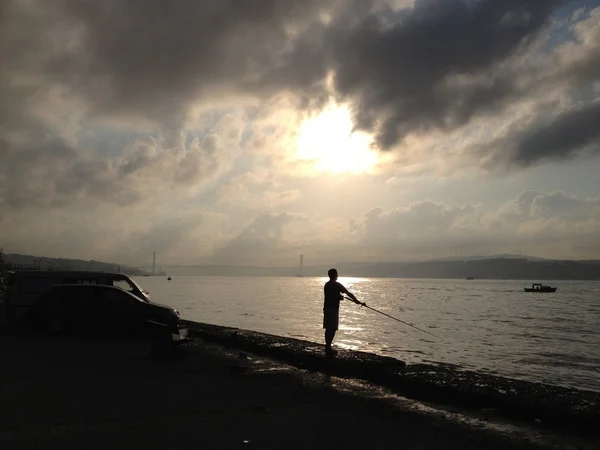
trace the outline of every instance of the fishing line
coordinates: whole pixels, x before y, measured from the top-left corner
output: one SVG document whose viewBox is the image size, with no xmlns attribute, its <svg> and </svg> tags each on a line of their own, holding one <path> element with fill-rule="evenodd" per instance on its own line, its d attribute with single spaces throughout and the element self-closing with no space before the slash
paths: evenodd
<svg viewBox="0 0 600 450">
<path fill-rule="evenodd" d="M 363 306 L 373 311 L 383 315 L 387 317 L 397 321 L 403 324 L 425 333 L 437 338 L 442 339 L 444 339 L 442 337 L 434 334 L 401 320 L 388 314 L 378 310 L 369 306 L 365 303 L 361 303 L 361 306 Z M 344 296 L 343 297 L 344 299 L 352 301 L 354 301 L 348 297 Z"/>
</svg>

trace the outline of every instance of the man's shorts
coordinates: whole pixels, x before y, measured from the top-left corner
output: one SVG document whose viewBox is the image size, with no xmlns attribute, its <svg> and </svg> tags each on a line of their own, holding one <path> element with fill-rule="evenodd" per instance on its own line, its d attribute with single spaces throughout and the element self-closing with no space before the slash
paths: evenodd
<svg viewBox="0 0 600 450">
<path fill-rule="evenodd" d="M 324 308 L 324 312 L 323 327 L 324 329 L 333 330 L 337 330 L 339 322 L 339 309 L 335 308 Z"/>
</svg>

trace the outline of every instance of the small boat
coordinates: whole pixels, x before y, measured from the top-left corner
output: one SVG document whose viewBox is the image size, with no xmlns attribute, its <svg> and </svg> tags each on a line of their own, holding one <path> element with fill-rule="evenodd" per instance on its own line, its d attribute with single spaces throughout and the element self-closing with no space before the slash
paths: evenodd
<svg viewBox="0 0 600 450">
<path fill-rule="evenodd" d="M 474 280 L 474 277 L 470 276 L 465 278 L 467 279 L 465 280 Z"/>
<path fill-rule="evenodd" d="M 537 283 L 533 284 L 531 288 L 524 288 L 525 292 L 555 292 L 557 289 L 557 287 L 553 287 L 544 285 Z"/>
<path fill-rule="evenodd" d="M 166 279 L 169 281 L 173 280 L 172 279 L 170 276 Z"/>
</svg>

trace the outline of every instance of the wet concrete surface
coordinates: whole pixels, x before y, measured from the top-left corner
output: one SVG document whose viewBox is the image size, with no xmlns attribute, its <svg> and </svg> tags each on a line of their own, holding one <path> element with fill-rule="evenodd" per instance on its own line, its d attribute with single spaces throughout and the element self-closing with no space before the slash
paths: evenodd
<svg viewBox="0 0 600 450">
<path fill-rule="evenodd" d="M 600 394 L 591 392 L 517 380 L 448 367 L 429 365 L 407 365 L 399 360 L 358 351 L 342 350 L 335 356 L 325 356 L 323 345 L 305 341 L 244 330 L 186 321 L 192 336 L 262 356 L 273 358 L 301 369 L 318 372 L 330 376 L 361 379 L 375 384 L 407 398 L 434 403 L 477 413 L 483 417 L 494 417 L 512 420 L 548 430 L 559 430 L 569 433 L 595 434 L 600 418 Z"/>
</svg>

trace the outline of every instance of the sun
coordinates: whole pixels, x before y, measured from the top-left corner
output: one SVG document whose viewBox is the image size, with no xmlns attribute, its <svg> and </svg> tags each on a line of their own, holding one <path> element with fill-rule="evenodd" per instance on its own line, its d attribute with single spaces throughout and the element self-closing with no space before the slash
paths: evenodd
<svg viewBox="0 0 600 450">
<path fill-rule="evenodd" d="M 300 127 L 297 139 L 297 155 L 299 159 L 313 162 L 318 170 L 336 173 L 358 173 L 372 171 L 378 160 L 378 154 L 371 148 L 372 138 L 363 132 L 352 132 L 353 126 L 350 111 L 343 107 L 330 107 L 314 117 L 305 120 Z"/>
</svg>

